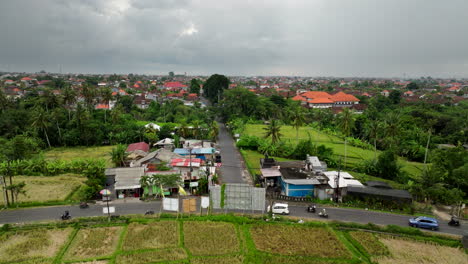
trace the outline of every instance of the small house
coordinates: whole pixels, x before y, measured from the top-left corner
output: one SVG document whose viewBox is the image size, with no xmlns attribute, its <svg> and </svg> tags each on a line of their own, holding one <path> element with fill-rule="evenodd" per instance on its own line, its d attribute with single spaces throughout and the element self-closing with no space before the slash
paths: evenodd
<svg viewBox="0 0 468 264">
<path fill-rule="evenodd" d="M 197 158 L 175 158 L 177 159 L 172 159 L 170 164 L 173 169 L 173 170 L 177 171 L 181 174 L 183 179 L 187 181 L 194 180 L 198 180 L 200 177 L 200 167 L 202 164 L 202 160 Z"/>
</svg>

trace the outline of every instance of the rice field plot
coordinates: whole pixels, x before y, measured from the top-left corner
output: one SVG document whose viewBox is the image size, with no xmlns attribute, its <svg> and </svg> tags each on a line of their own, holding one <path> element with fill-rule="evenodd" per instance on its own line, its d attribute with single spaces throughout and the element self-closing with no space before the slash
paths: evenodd
<svg viewBox="0 0 468 264">
<path fill-rule="evenodd" d="M 196 264 L 242 264 L 244 259 L 242 255 L 237 255 L 239 256 L 232 256 L 212 257 L 204 257 L 192 258 L 189 263 Z"/>
<path fill-rule="evenodd" d="M 75 260 L 101 257 L 110 255 L 116 250 L 119 236 L 122 230 L 122 227 L 114 226 L 116 227 L 104 227 L 92 228 L 80 229 L 72 242 L 65 255 L 63 259 L 66 260 Z"/>
<path fill-rule="evenodd" d="M 11 232 L 4 233 L 0 235 L 0 262 L 8 262 L 17 263 L 29 260 L 27 263 L 48 263 L 48 258 L 53 258 L 64 244 L 69 236 L 72 229 L 68 228 L 66 229 L 53 229 L 49 230 L 39 229 L 27 231 Z"/>
<path fill-rule="evenodd" d="M 318 257 L 341 258 L 350 258 L 351 254 L 332 232 L 324 228 L 316 227 L 310 227 L 286 225 L 269 224 L 253 225 L 250 230 L 251 236 L 258 250 L 270 253 L 286 255 L 313 256 Z"/>
<path fill-rule="evenodd" d="M 185 247 L 194 255 L 219 255 L 238 252 L 240 249 L 240 245 L 235 226 L 231 223 L 215 222 L 207 222 L 187 221 L 183 223 Z"/>
<path fill-rule="evenodd" d="M 126 236 L 124 240 L 123 246 L 123 250 L 151 249 L 156 249 L 174 247 L 178 247 L 179 237 L 178 222 L 174 221 L 163 221 L 159 222 L 155 222 L 147 224 L 131 223 L 128 227 Z"/>
<path fill-rule="evenodd" d="M 115 262 L 117 264 L 142 264 L 158 262 L 165 261 L 173 261 L 180 260 L 184 259 L 188 257 L 187 253 L 181 248 L 176 248 L 174 249 L 166 249 L 154 251 L 150 251 L 140 252 L 132 254 L 126 254 L 118 255 Z"/>
<path fill-rule="evenodd" d="M 464 264 L 468 263 L 468 255 L 461 249 L 438 245 L 404 239 L 381 238 L 380 241 L 389 249 L 390 255 L 381 257 L 373 258 L 373 260 L 381 264 L 405 263 L 406 264 Z"/>
<path fill-rule="evenodd" d="M 80 186 L 83 185 L 86 178 L 80 175 L 72 174 L 62 174 L 64 175 L 52 176 L 16 176 L 12 178 L 13 183 L 25 182 L 25 195 L 21 194 L 18 197 L 18 202 L 39 202 L 58 201 L 62 201 L 75 190 Z M 0 195 L 0 204 L 3 203 L 4 199 L 3 195 Z"/>
<path fill-rule="evenodd" d="M 106 167 L 111 167 L 113 166 L 110 153 L 115 146 L 95 146 L 91 147 L 67 147 L 53 148 L 49 150 L 44 153 L 47 160 L 53 160 L 58 160 L 57 159 L 69 161 L 75 159 L 104 159 L 106 162 Z"/>
<path fill-rule="evenodd" d="M 368 232 L 358 231 L 351 231 L 353 232 L 349 232 L 350 236 L 360 244 L 364 247 L 364 248 L 370 255 L 377 256 L 384 256 L 389 254 L 388 248 L 378 240 L 378 238 L 373 234 Z"/>
<path fill-rule="evenodd" d="M 94 261 L 80 262 L 70 263 L 73 264 L 106 264 L 110 263 L 106 260 L 96 260 Z"/>
</svg>

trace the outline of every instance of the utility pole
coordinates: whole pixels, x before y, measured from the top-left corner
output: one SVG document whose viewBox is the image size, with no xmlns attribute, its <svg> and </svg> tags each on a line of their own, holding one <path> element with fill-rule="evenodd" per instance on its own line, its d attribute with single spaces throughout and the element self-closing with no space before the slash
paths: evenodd
<svg viewBox="0 0 468 264">
<path fill-rule="evenodd" d="M 190 165 L 189 178 L 190 176 L 189 182 L 189 186 L 190 192 L 192 195 L 192 174 L 193 170 L 192 165 L 192 147 L 189 147 L 189 159 Z"/>
<path fill-rule="evenodd" d="M 337 177 L 335 179 L 335 184 L 336 188 L 335 193 L 335 202 L 338 202 L 339 200 L 339 183 L 341 167 L 341 158 L 340 161 L 338 171 Z"/>
</svg>

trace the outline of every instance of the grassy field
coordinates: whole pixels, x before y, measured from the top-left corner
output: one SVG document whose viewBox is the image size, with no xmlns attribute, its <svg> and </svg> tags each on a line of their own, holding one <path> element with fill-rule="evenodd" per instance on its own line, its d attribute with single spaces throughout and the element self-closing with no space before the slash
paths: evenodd
<svg viewBox="0 0 468 264">
<path fill-rule="evenodd" d="M 54 229 L 50 230 L 38 229 L 30 231 L 18 232 L 7 232 L 0 235 L 0 263 L 7 262 L 17 263 L 23 261 L 31 260 L 40 263 L 39 261 L 35 261 L 34 259 L 42 259 L 49 258 L 57 254 L 60 249 L 64 244 L 73 229 L 69 228 L 67 229 Z"/>
<path fill-rule="evenodd" d="M 351 258 L 351 254 L 331 231 L 323 227 L 315 228 L 296 226 L 268 225 L 260 225 L 256 226 L 253 226 L 250 231 L 256 247 L 259 250 L 272 253 L 287 255 L 311 256 L 329 258 Z"/>
<path fill-rule="evenodd" d="M 65 260 L 76 260 L 85 259 L 93 257 L 101 257 L 106 256 L 111 254 L 115 251 L 120 233 L 122 231 L 122 227 L 102 227 L 100 228 L 88 228 L 79 230 L 73 242 L 66 253 L 64 257 Z"/>
<path fill-rule="evenodd" d="M 185 247 L 194 255 L 219 255 L 238 252 L 239 250 L 239 243 L 235 227 L 233 224 L 217 222 L 198 222 L 194 221 L 192 222 L 188 221 L 183 224 L 184 234 L 184 239 Z"/>
<path fill-rule="evenodd" d="M 113 167 L 110 154 L 109 154 L 114 147 L 115 146 L 100 146 L 96 147 L 68 147 L 54 148 L 45 152 L 46 159 L 53 160 L 59 159 L 60 160 L 67 160 L 67 161 L 75 159 L 105 159 L 107 167 Z"/>
<path fill-rule="evenodd" d="M 407 240 L 382 238 L 381 241 L 385 246 L 387 246 L 390 252 L 390 256 L 378 257 L 375 259 L 378 263 L 383 264 L 403 263 L 408 264 L 464 264 L 468 263 L 468 255 L 460 249 L 430 244 Z"/>
<path fill-rule="evenodd" d="M 340 230 L 336 225 L 312 221 L 302 224 L 291 222 L 267 222 L 244 217 L 226 216 L 196 217 L 181 219 L 169 218 L 162 220 L 155 218 L 135 216 L 129 219 L 130 225 L 125 222 L 110 223 L 104 218 L 90 222 L 78 221 L 69 223 L 69 227 L 45 229 L 40 225 L 15 227 L 9 231 L 0 231 L 0 264 L 14 263 L 29 264 L 70 264 L 75 263 L 86 264 L 135 264 L 158 263 L 232 264 L 249 263 L 281 264 L 334 263 L 414 263 L 466 263 L 467 257 L 465 252 L 455 247 L 461 245 L 457 241 L 446 238 L 414 237 L 408 236 L 404 239 L 395 239 L 388 235 L 375 235 L 371 233 Z M 431 240 L 433 244 L 422 242 Z M 45 223 L 50 228 L 54 225 Z M 59 225 L 68 224 L 63 222 Z"/>
<path fill-rule="evenodd" d="M 162 248 L 177 247 L 179 241 L 178 230 L 178 226 L 176 222 L 170 221 L 163 221 L 146 224 L 140 224 L 134 223 L 130 224 L 128 228 L 127 235 L 124 241 L 123 248 L 125 250 L 148 249 L 157 249 Z"/>
<path fill-rule="evenodd" d="M 73 174 L 63 174 L 65 175 L 51 176 L 13 176 L 13 183 L 26 182 L 25 191 L 26 191 L 25 195 L 20 194 L 18 197 L 18 202 L 39 202 L 62 201 L 71 195 L 73 191 L 77 190 L 82 185 L 84 185 L 85 177 Z M 4 200 L 3 195 L 0 195 L 0 204 L 3 204 Z"/>
<path fill-rule="evenodd" d="M 309 127 L 301 127 L 299 130 L 299 139 L 308 139 L 310 134 L 312 141 L 319 145 L 324 145 L 327 147 L 332 148 L 335 154 L 339 157 L 344 157 L 344 141 L 337 137 L 325 133 Z M 346 167 L 354 167 L 364 160 L 373 159 L 374 157 L 374 151 L 372 150 L 355 147 L 348 144 L 347 147 L 347 156 Z M 411 175 L 418 176 L 422 169 L 423 163 L 411 162 L 401 159 L 402 164 L 404 165 L 403 170 Z M 247 124 L 245 127 L 244 134 L 260 137 L 264 136 L 265 131 L 262 129 L 267 126 L 256 124 Z M 296 145 L 296 131 L 294 127 L 290 126 L 281 126 L 282 140 L 289 140 Z M 377 151 L 378 156 L 381 151 Z"/>
</svg>

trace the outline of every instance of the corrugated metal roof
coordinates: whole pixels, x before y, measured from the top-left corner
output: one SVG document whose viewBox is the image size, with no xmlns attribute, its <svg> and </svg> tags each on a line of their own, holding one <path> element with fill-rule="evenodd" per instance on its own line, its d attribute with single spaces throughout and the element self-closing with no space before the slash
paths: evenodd
<svg viewBox="0 0 468 264">
<path fill-rule="evenodd" d="M 135 167 L 133 168 L 116 168 L 115 171 L 115 190 L 131 189 L 140 188 L 140 183 L 141 175 L 142 177 L 145 173 L 145 172 L 143 167 Z"/>
</svg>

